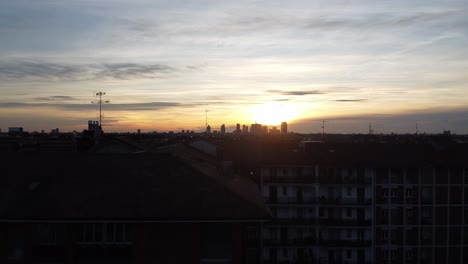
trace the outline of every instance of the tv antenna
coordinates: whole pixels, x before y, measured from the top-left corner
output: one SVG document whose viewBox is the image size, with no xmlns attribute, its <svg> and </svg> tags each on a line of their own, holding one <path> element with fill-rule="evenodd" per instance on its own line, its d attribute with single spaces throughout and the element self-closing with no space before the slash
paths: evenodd
<svg viewBox="0 0 468 264">
<path fill-rule="evenodd" d="M 205 122 L 205 129 L 208 125 L 208 121 L 207 123 L 208 118 L 208 114 L 207 116 L 208 110 L 205 110 L 206 117 Z"/>
<path fill-rule="evenodd" d="M 327 120 L 322 120 L 322 127 L 321 125 L 322 131 L 322 136 L 324 139 L 325 135 L 325 122 L 326 124 Z"/>
<path fill-rule="evenodd" d="M 102 111 L 102 104 L 108 104 L 111 102 L 108 100 L 102 100 L 102 96 L 103 96 L 107 93 L 103 92 L 98 92 L 93 95 L 99 97 L 99 100 L 92 101 L 91 103 L 95 104 L 99 104 L 99 125 L 101 128 L 102 124 L 102 116 L 103 118 Z"/>
</svg>

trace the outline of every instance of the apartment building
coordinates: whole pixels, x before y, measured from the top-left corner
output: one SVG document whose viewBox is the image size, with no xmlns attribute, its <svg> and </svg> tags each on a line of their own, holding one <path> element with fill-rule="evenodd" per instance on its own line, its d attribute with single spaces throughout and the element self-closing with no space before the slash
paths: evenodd
<svg viewBox="0 0 468 264">
<path fill-rule="evenodd" d="M 262 194 L 272 213 L 274 221 L 262 225 L 263 257 L 264 263 L 453 263 L 468 263 L 468 234 L 468 188 L 468 166 L 465 147 L 438 149 L 424 145 L 405 145 L 391 146 L 384 144 L 370 146 L 353 144 L 337 145 L 315 144 L 312 151 L 304 150 L 303 155 L 308 158 L 295 163 L 294 159 L 266 161 L 260 170 L 260 186 Z"/>
</svg>

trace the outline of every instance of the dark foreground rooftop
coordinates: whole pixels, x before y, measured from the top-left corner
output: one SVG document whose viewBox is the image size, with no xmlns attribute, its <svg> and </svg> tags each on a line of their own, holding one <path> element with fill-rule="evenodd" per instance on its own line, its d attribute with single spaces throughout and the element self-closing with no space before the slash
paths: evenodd
<svg viewBox="0 0 468 264">
<path fill-rule="evenodd" d="M 178 159 L 169 155 L 151 154 L 108 155 L 88 154 L 46 155 L 37 153 L 23 154 L 18 153 L 17 154 L 1 155 L 2 165 L 0 180 L 0 220 L 7 221 L 141 221 L 258 221 L 270 219 L 270 213 L 262 198 L 258 192 L 251 192 L 257 188 L 241 179 L 219 175 L 215 177 L 206 175 Z"/>
</svg>

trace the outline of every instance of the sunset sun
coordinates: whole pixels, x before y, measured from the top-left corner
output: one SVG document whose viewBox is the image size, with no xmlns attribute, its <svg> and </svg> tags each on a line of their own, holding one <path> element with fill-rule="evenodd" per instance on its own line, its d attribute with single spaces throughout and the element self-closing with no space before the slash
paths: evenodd
<svg viewBox="0 0 468 264">
<path fill-rule="evenodd" d="M 277 125 L 281 124 L 281 122 L 285 121 L 287 122 L 298 117 L 298 109 L 294 105 L 288 104 L 284 104 L 276 102 L 268 102 L 268 103 L 257 105 L 253 108 L 253 115 L 254 119 L 253 121 L 261 124 L 268 125 Z"/>
</svg>

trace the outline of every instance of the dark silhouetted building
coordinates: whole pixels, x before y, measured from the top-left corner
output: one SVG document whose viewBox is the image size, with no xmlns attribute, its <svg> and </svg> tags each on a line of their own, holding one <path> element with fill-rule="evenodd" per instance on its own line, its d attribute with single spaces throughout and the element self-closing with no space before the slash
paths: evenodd
<svg viewBox="0 0 468 264">
<path fill-rule="evenodd" d="M 454 263 L 468 263 L 468 184 L 468 146 L 461 144 L 436 147 L 426 144 L 330 144 L 318 142 L 304 143 L 304 153 L 263 152 L 260 184 L 262 193 L 272 213 L 274 220 L 263 225 L 262 235 L 264 243 L 263 258 L 267 263 Z"/>
<path fill-rule="evenodd" d="M 259 263 L 258 224 L 270 218 L 269 211 L 254 184 L 243 180 L 198 170 L 197 164 L 187 164 L 187 159 L 175 158 L 168 154 L 125 154 L 7 155 L 2 157 L 2 176 L 0 208 L 0 263 Z"/>
<path fill-rule="evenodd" d="M 286 134 L 288 132 L 287 123 L 288 122 L 282 122 L 281 125 L 281 132 L 282 134 Z"/>
<path fill-rule="evenodd" d="M 236 128 L 234 132 L 234 133 L 239 134 L 241 133 L 240 124 L 238 123 L 236 124 Z"/>
</svg>

